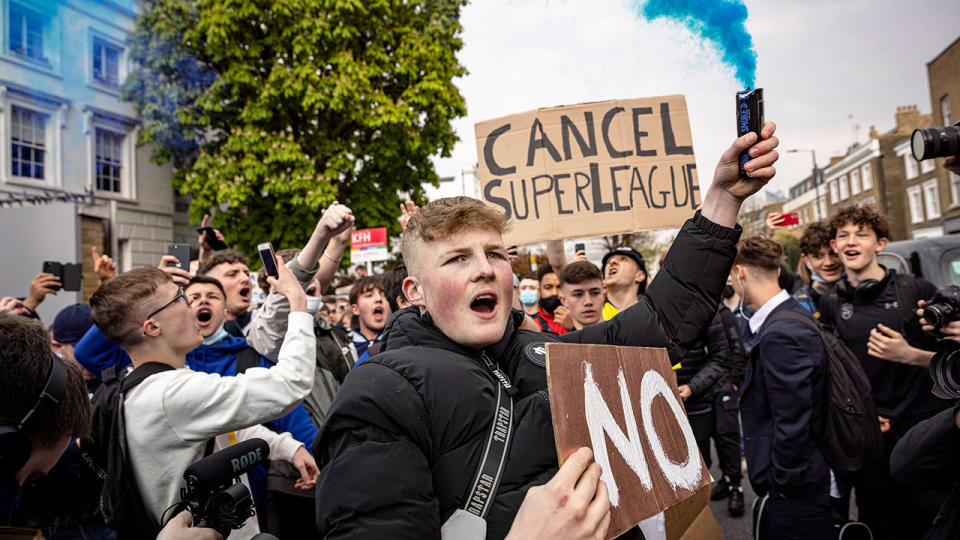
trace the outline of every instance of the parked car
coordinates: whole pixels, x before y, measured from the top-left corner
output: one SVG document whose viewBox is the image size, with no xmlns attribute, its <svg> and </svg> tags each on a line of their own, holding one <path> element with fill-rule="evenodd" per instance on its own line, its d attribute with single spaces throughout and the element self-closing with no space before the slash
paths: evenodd
<svg viewBox="0 0 960 540">
<path fill-rule="evenodd" d="M 939 288 L 949 285 L 960 285 L 960 235 L 954 235 L 937 238 L 890 242 L 884 250 L 878 254 L 878 262 L 887 268 L 892 268 L 899 272 L 910 272 L 933 283 Z"/>
</svg>

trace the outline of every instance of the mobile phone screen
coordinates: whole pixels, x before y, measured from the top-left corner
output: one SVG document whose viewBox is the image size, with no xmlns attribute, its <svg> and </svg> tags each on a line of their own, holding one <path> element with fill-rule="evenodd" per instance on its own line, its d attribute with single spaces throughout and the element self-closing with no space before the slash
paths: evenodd
<svg viewBox="0 0 960 540">
<path fill-rule="evenodd" d="M 269 276 L 278 277 L 278 270 L 274 251 L 271 243 L 267 242 L 258 245 L 258 251 L 266 273 Z"/>
</svg>

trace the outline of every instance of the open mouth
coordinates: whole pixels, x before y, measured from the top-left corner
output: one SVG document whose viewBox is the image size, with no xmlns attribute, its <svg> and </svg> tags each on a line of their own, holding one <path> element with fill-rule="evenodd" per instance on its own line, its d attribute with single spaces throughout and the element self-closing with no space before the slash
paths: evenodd
<svg viewBox="0 0 960 540">
<path fill-rule="evenodd" d="M 858 257 L 861 253 L 861 252 L 854 250 L 844 250 L 843 255 L 848 259 L 854 259 Z"/>
<path fill-rule="evenodd" d="M 491 316 L 495 311 L 498 303 L 495 294 L 483 293 L 476 296 L 470 304 L 470 309 L 474 312 L 484 317 Z"/>
<path fill-rule="evenodd" d="M 382 319 L 384 315 L 384 311 L 383 307 L 375 307 L 372 313 L 374 317 L 377 321 Z"/>
<path fill-rule="evenodd" d="M 250 299 L 251 289 L 250 287 L 243 287 L 239 290 L 239 294 L 242 300 L 248 301 Z"/>
<path fill-rule="evenodd" d="M 608 270 L 607 277 L 608 279 L 612 277 L 617 274 L 617 269 L 615 268 L 611 268 Z"/>
<path fill-rule="evenodd" d="M 201 326 L 205 326 L 211 322 L 212 316 L 212 311 L 208 308 L 203 307 L 198 310 L 196 316 L 198 322 Z"/>
</svg>

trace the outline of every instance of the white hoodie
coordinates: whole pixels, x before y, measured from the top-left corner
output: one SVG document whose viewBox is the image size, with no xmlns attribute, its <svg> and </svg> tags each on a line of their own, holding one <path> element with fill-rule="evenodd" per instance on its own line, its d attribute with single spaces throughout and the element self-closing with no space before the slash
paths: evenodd
<svg viewBox="0 0 960 540">
<path fill-rule="evenodd" d="M 288 328 L 275 366 L 268 368 L 251 368 L 236 376 L 227 377 L 193 371 L 186 367 L 152 375 L 127 393 L 124 403 L 124 417 L 132 468 L 145 505 L 159 521 L 163 512 L 180 499 L 180 489 L 183 485 L 183 472 L 188 466 L 202 458 L 207 440 L 228 432 L 241 430 L 276 418 L 290 412 L 311 390 L 315 365 L 315 341 L 312 315 L 302 312 L 290 313 Z M 280 437 L 270 441 L 272 458 L 289 459 L 297 449 Z M 245 536 L 242 532 L 251 527 L 247 526 L 236 533 L 238 538 Z"/>
</svg>

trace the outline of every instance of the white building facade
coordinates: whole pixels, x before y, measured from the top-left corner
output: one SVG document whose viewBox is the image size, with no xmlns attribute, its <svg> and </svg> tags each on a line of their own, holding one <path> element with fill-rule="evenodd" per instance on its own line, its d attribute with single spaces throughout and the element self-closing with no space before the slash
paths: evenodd
<svg viewBox="0 0 960 540">
<path fill-rule="evenodd" d="M 127 38 L 132 33 L 140 4 L 132 0 L 0 0 L 0 205 L 3 252 L 20 254 L 18 265 L 5 265 L 0 272 L 4 286 L 3 295 L 24 296 L 44 260 L 84 263 L 84 294 L 63 292 L 41 305 L 41 315 L 48 322 L 59 307 L 80 301 L 94 291 L 98 283 L 92 271 L 91 246 L 115 257 L 122 271 L 136 266 L 155 265 L 173 238 L 174 195 L 170 185 L 172 168 L 149 163 L 150 147 L 137 145 L 139 125 L 131 105 L 120 100 L 120 86 L 131 69 Z M 49 201 L 41 205 L 29 204 L 30 197 L 43 197 Z"/>
</svg>

